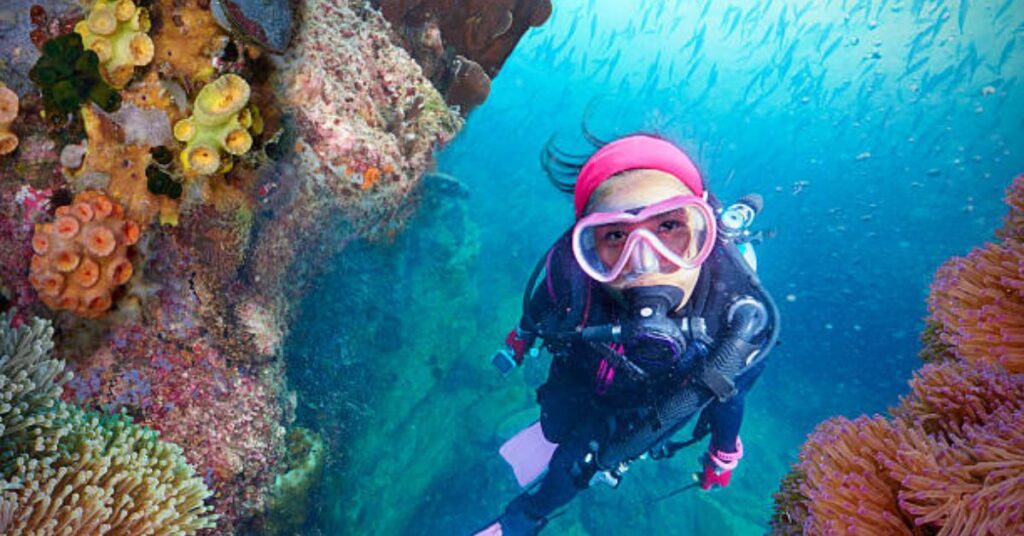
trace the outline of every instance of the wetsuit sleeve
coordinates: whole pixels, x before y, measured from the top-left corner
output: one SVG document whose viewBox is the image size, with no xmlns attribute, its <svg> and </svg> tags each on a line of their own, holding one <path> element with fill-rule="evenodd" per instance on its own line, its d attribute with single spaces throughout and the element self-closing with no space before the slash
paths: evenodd
<svg viewBox="0 0 1024 536">
<path fill-rule="evenodd" d="M 549 330 L 556 329 L 564 319 L 571 300 L 572 284 L 570 276 L 565 268 L 572 259 L 567 257 L 567 248 L 560 240 L 548 253 L 545 258 L 544 275 L 532 290 L 532 294 L 524 312 L 524 316 L 528 316 L 539 327 Z M 531 322 L 521 319 L 519 325 L 521 329 L 529 330 Z"/>
<path fill-rule="evenodd" d="M 736 441 L 742 421 L 745 403 L 745 397 L 763 370 L 765 363 L 762 361 L 743 373 L 736 381 L 737 394 L 724 402 L 713 400 L 704 411 L 711 429 L 711 448 L 716 451 L 729 452 L 736 452 Z"/>
</svg>

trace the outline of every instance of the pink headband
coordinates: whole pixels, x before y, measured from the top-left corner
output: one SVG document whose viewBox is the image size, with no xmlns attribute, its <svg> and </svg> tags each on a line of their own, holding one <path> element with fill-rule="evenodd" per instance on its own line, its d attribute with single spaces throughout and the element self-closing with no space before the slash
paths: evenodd
<svg viewBox="0 0 1024 536">
<path fill-rule="evenodd" d="M 618 139 L 604 146 L 593 154 L 585 163 L 577 178 L 574 193 L 574 202 L 576 218 L 580 217 L 593 191 L 603 182 L 617 173 L 634 169 L 654 169 L 666 172 L 677 178 L 698 196 L 703 195 L 704 190 L 700 174 L 691 160 L 684 152 L 670 142 L 647 135 L 634 135 Z"/>
</svg>

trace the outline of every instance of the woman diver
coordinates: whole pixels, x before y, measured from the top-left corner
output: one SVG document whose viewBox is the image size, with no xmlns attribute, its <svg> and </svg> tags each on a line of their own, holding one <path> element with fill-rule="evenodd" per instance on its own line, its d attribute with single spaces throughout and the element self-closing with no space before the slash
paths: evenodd
<svg viewBox="0 0 1024 536">
<path fill-rule="evenodd" d="M 778 311 L 740 250 L 759 202 L 748 200 L 723 209 L 706 189 L 698 169 L 681 149 L 661 137 L 638 133 L 602 145 L 580 165 L 574 165 L 549 144 L 542 158 L 551 180 L 564 191 L 573 193 L 576 221 L 538 263 L 525 293 L 523 317 L 506 339 L 507 349 L 497 355 L 494 363 L 505 370 L 519 364 L 538 338 L 553 356 L 548 380 L 536 392 L 541 409 L 539 422 L 505 444 L 502 452 L 528 490 L 510 502 L 501 516 L 478 534 L 503 535 L 536 534 L 554 512 L 595 481 L 617 484 L 628 463 L 645 455 L 663 458 L 711 433 L 698 482 L 703 489 L 727 485 L 744 451 L 739 435 L 745 396 L 761 372 L 778 331 Z M 699 413 L 691 441 L 673 443 L 672 436 Z M 559 179 L 557 171 L 568 169 L 576 180 Z"/>
</svg>

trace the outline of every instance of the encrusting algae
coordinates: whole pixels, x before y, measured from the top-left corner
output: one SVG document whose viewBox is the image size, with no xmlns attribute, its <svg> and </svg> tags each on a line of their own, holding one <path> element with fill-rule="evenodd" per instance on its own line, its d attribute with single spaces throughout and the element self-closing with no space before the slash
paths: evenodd
<svg viewBox="0 0 1024 536">
<path fill-rule="evenodd" d="M 151 5 L 153 10 L 161 13 L 163 23 L 159 31 L 155 31 L 153 37 L 155 48 L 154 61 L 159 72 L 168 78 L 201 82 L 208 81 L 214 73 L 212 61 L 226 36 L 225 32 L 218 26 L 209 9 L 204 9 L 199 6 L 200 0 L 154 0 Z"/>
<path fill-rule="evenodd" d="M 139 7 L 131 0 L 94 0 L 85 19 L 76 24 L 75 32 L 81 35 L 86 49 L 94 51 L 98 57 L 104 77 L 115 89 L 123 88 L 133 77 L 135 67 L 148 65 L 152 61 L 154 54 L 154 44 L 148 33 L 150 26 L 149 14 L 147 10 Z"/>
<path fill-rule="evenodd" d="M 181 155 L 181 162 L 186 172 L 196 175 L 211 175 L 230 167 L 230 161 L 224 162 L 221 158 L 221 151 L 236 156 L 246 153 L 252 146 L 253 140 L 248 129 L 258 126 L 253 107 L 247 107 L 250 95 L 250 85 L 238 75 L 226 74 L 204 87 L 195 99 L 192 115 L 175 123 L 173 132 L 176 139 L 187 144 Z"/>
<path fill-rule="evenodd" d="M 101 177 L 105 180 L 104 187 L 107 192 L 124 206 L 127 217 L 147 226 L 159 213 L 161 221 L 172 223 L 177 221 L 178 202 L 165 196 L 159 196 L 149 191 L 146 178 L 146 170 L 152 161 L 150 146 L 143 144 L 125 142 L 124 131 L 108 116 L 88 107 L 82 107 L 82 116 L 88 140 L 88 146 L 82 166 L 74 174 L 79 181 Z"/>
</svg>

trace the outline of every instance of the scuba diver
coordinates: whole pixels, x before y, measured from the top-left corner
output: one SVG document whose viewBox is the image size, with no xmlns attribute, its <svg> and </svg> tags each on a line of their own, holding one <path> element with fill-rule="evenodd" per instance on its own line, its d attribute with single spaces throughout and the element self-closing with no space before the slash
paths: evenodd
<svg viewBox="0 0 1024 536">
<path fill-rule="evenodd" d="M 665 458 L 710 434 L 711 438 L 696 484 L 705 490 L 727 486 L 744 450 L 739 435 L 745 396 L 761 372 L 778 333 L 778 311 L 755 274 L 749 226 L 761 204 L 760 196 L 751 195 L 724 209 L 706 189 L 700 174 L 688 156 L 674 144 L 655 135 L 635 134 L 605 143 L 588 136 L 600 148 L 579 165 L 549 144 L 541 158 L 551 180 L 561 190 L 573 193 L 576 220 L 539 261 L 525 292 L 522 318 L 492 362 L 505 372 L 521 363 L 539 338 L 552 357 L 548 380 L 537 389 L 540 420 L 510 439 L 500 450 L 525 491 L 509 503 L 500 517 L 477 534 L 514 536 L 537 533 L 556 511 L 584 489 L 599 481 L 615 487 L 631 462 L 642 457 Z M 695 415 L 699 415 L 690 440 L 677 442 L 671 439 Z M 558 179 L 560 170 L 576 180 Z"/>
</svg>

